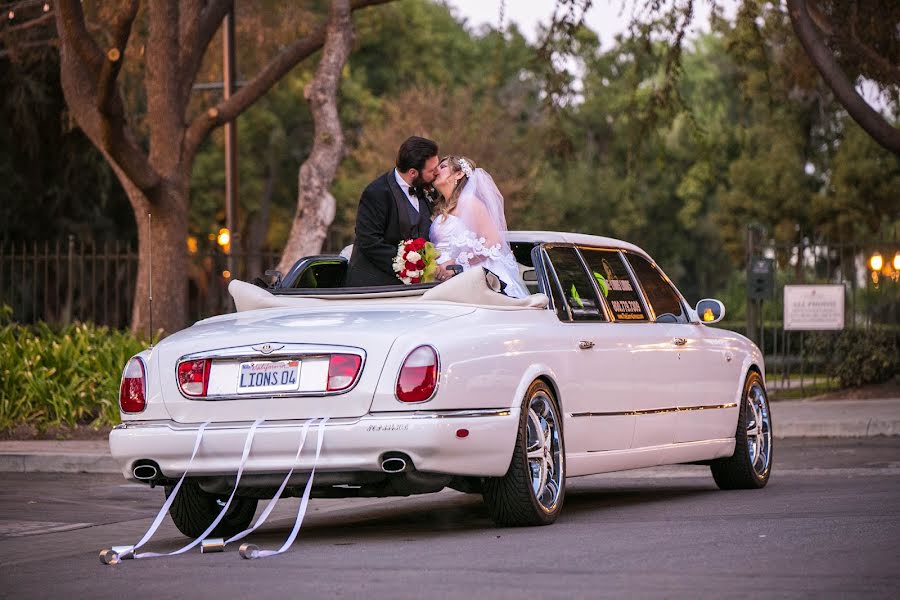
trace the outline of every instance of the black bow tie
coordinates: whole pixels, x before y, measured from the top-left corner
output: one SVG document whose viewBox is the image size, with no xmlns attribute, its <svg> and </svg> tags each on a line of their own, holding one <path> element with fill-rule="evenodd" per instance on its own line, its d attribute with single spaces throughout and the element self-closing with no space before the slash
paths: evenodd
<svg viewBox="0 0 900 600">
<path fill-rule="evenodd" d="M 416 188 L 412 186 L 411 185 L 408 189 L 409 193 L 410 196 L 415 197 L 417 198 L 418 196 L 417 195 Z"/>
</svg>

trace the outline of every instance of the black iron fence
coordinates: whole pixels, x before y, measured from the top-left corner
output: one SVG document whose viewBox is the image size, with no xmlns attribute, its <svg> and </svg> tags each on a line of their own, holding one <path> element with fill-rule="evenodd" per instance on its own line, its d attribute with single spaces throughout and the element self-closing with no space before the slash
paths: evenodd
<svg viewBox="0 0 900 600">
<path fill-rule="evenodd" d="M 125 327 L 129 324 L 137 266 L 137 252 L 132 245 L 118 241 L 98 244 L 69 237 L 66 241 L 19 243 L 0 243 L 0 304 L 12 307 L 14 320 L 29 323 L 39 321 L 66 323 L 73 321 L 90 321 L 115 327 Z"/>
<path fill-rule="evenodd" d="M 886 340 L 895 347 L 900 328 L 900 239 L 896 239 L 846 242 L 804 242 L 795 244 L 751 243 L 748 254 L 750 269 L 765 262 L 772 267 L 771 284 L 767 289 L 762 284 L 763 278 L 748 277 L 745 323 L 731 323 L 730 327 L 741 331 L 757 343 L 765 355 L 770 387 L 786 390 L 796 389 L 803 395 L 839 386 L 838 373 L 846 379 L 853 376 L 841 370 L 856 368 L 846 354 L 853 352 L 873 352 L 873 358 L 883 348 L 875 347 L 859 349 L 868 341 Z M 785 285 L 835 284 L 843 287 L 843 328 L 827 330 L 785 328 Z"/>
<path fill-rule="evenodd" d="M 772 267 L 771 286 L 751 300 L 743 292 L 734 297 L 724 297 L 728 314 L 741 317 L 722 324 L 747 335 L 760 346 L 766 357 L 769 385 L 782 389 L 816 389 L 835 385 L 835 361 L 845 361 L 834 350 L 845 346 L 847 334 L 863 329 L 878 329 L 896 337 L 900 331 L 900 270 L 894 258 L 900 250 L 900 239 L 848 243 L 754 244 L 748 258 L 765 258 Z M 0 243 L 0 304 L 12 307 L 14 321 L 26 323 L 87 321 L 119 328 L 129 327 L 138 265 L 136 246 L 120 241 L 98 242 L 71 237 L 61 242 Z M 188 269 L 189 319 L 194 320 L 234 310 L 226 287 L 233 277 L 251 281 L 276 265 L 281 256 L 275 252 L 236 253 L 229 256 L 213 243 L 191 252 Z M 784 286 L 796 284 L 840 284 L 844 290 L 844 331 L 793 331 L 784 329 Z M 323 252 L 336 253 L 349 241 L 332 235 L 326 242 Z M 879 269 L 873 269 L 872 258 L 880 256 Z"/>
<path fill-rule="evenodd" d="M 65 240 L 19 243 L 0 242 L 0 304 L 12 307 L 12 320 L 24 323 L 44 322 L 64 324 L 80 320 L 123 329 L 130 325 L 138 263 L 137 245 L 127 242 L 82 240 L 71 236 Z M 226 287 L 233 277 L 252 281 L 277 265 L 281 254 L 275 252 L 235 253 L 228 256 L 218 246 L 200 247 L 190 254 L 187 273 L 189 318 L 195 320 L 234 310 Z M 348 241 L 333 235 L 326 240 L 324 253 L 337 253 Z"/>
</svg>

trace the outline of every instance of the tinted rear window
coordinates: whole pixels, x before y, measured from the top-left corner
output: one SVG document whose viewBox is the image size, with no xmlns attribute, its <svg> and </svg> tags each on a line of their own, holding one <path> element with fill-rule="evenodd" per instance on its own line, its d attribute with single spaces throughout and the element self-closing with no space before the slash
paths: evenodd
<svg viewBox="0 0 900 600">
<path fill-rule="evenodd" d="M 574 248 L 568 247 L 550 247 L 547 252 L 561 287 L 566 302 L 571 312 L 573 320 L 605 320 L 605 316 L 591 282 Z"/>
<path fill-rule="evenodd" d="M 614 316 L 617 321 L 642 321 L 648 319 L 629 273 L 618 252 L 614 250 L 596 250 L 582 248 L 582 253 L 592 273 Z"/>
</svg>

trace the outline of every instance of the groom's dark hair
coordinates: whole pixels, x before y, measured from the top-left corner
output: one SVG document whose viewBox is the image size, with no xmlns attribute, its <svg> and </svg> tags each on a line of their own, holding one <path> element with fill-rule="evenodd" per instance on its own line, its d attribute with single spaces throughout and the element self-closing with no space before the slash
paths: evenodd
<svg viewBox="0 0 900 600">
<path fill-rule="evenodd" d="M 421 172 L 427 160 L 434 156 L 438 156 L 438 146 L 436 142 L 426 138 L 415 136 L 411 136 L 403 142 L 399 148 L 396 165 L 399 172 L 405 172 L 411 169 L 415 169 Z"/>
</svg>

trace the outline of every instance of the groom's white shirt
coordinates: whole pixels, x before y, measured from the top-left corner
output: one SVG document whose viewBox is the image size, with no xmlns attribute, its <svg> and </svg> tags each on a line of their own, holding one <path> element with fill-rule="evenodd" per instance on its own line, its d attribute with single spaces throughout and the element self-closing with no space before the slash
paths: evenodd
<svg viewBox="0 0 900 600">
<path fill-rule="evenodd" d="M 406 197 L 417 212 L 419 211 L 419 202 L 418 198 L 409 194 L 409 189 L 410 185 L 404 181 L 402 177 L 400 176 L 399 172 L 395 167 L 394 172 L 396 180 L 401 190 Z"/>
</svg>

